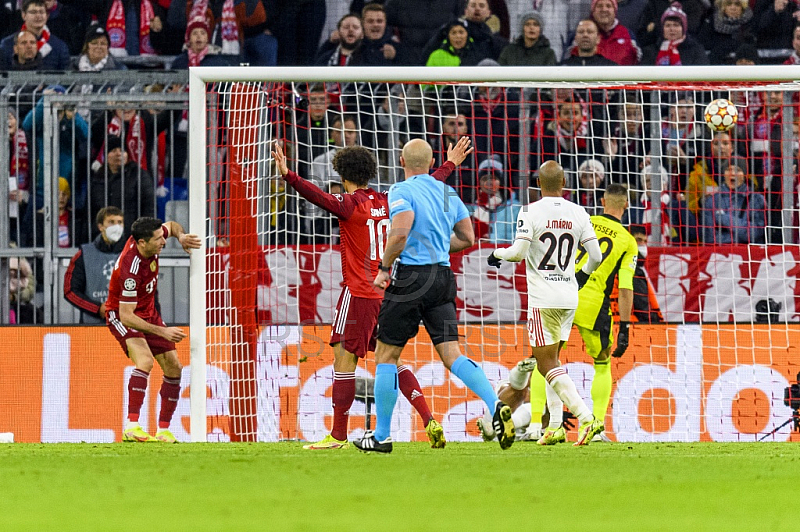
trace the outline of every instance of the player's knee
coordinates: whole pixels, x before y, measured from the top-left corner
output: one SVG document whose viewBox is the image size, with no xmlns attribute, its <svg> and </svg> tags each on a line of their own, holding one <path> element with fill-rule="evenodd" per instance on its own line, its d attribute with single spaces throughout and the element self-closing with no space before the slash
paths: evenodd
<svg viewBox="0 0 800 532">
<path fill-rule="evenodd" d="M 148 373 L 152 372 L 154 366 L 154 362 L 152 357 L 141 357 L 135 362 L 135 367 L 140 370 Z"/>
</svg>

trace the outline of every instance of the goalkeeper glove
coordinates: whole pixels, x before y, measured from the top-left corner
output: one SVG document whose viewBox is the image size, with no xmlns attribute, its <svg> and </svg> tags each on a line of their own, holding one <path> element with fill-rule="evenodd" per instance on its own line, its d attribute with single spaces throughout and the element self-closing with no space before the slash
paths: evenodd
<svg viewBox="0 0 800 532">
<path fill-rule="evenodd" d="M 578 285 L 579 290 L 585 285 L 588 280 L 590 276 L 590 275 L 586 273 L 581 269 L 576 272 L 576 278 Z"/>
<path fill-rule="evenodd" d="M 499 269 L 501 265 L 502 260 L 494 255 L 494 252 L 492 252 L 487 259 L 487 264 L 488 262 L 489 266 L 493 266 Z"/>
<path fill-rule="evenodd" d="M 617 358 L 621 357 L 625 352 L 629 344 L 629 332 L 630 322 L 626 321 L 620 321 L 619 326 L 619 330 L 617 338 L 617 347 L 613 352 L 611 356 Z"/>
</svg>

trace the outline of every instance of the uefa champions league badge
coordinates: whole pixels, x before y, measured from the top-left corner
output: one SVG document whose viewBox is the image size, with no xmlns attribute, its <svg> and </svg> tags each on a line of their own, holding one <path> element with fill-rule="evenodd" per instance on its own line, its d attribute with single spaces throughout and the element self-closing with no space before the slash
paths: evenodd
<svg viewBox="0 0 800 532">
<path fill-rule="evenodd" d="M 125 42 L 125 34 L 123 29 L 117 28 L 112 28 L 108 30 L 108 35 L 110 43 L 110 48 L 119 48 L 124 46 Z"/>
</svg>

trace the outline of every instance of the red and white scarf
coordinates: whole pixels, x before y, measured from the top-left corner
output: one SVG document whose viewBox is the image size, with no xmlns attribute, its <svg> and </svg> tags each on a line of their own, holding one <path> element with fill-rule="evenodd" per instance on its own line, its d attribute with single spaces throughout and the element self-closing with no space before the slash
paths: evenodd
<svg viewBox="0 0 800 532">
<path fill-rule="evenodd" d="M 17 188 L 20 190 L 28 190 L 29 152 L 27 138 L 22 128 L 18 128 L 13 139 L 13 145 L 10 151 L 10 158 L 9 175 L 17 177 Z"/>
<path fill-rule="evenodd" d="M 239 55 L 240 51 L 240 40 L 239 26 L 234 8 L 234 0 L 225 0 L 223 5 L 218 27 L 221 37 L 221 54 L 232 55 Z M 200 16 L 204 17 L 208 23 L 208 0 L 195 0 L 189 14 L 187 20 L 191 21 Z M 185 36 L 185 40 L 188 44 L 189 37 L 187 24 L 187 31 Z M 209 23 L 209 27 L 215 32 L 217 28 L 212 28 Z M 215 41 L 212 37 L 210 40 Z"/>
<path fill-rule="evenodd" d="M 137 112 L 131 121 L 125 126 L 126 130 L 125 139 L 123 143 L 125 150 L 131 160 L 135 162 L 144 170 L 148 170 L 148 163 L 146 151 L 147 140 L 146 136 L 147 134 L 144 122 Z M 123 121 L 120 116 L 115 116 L 108 125 L 107 132 L 108 136 L 121 136 L 123 127 Z M 105 143 L 100 151 L 96 160 L 102 165 L 105 159 Z"/>
<path fill-rule="evenodd" d="M 41 33 L 37 40 L 37 48 L 42 57 L 46 57 L 52 50 L 49 40 L 51 35 L 50 30 L 46 24 L 43 28 Z M 28 30 L 29 31 L 25 24 L 23 24 L 20 31 Z"/>
<path fill-rule="evenodd" d="M 684 42 L 685 37 L 677 40 L 671 41 L 664 40 L 661 44 L 661 46 L 657 56 L 655 64 L 658 66 L 675 66 L 682 65 L 680 54 L 678 50 L 679 45 Z"/>
<path fill-rule="evenodd" d="M 109 11 L 106 27 L 110 43 L 109 52 L 116 57 L 124 57 L 128 55 L 126 47 L 126 15 L 124 6 L 122 0 L 114 0 Z M 139 54 L 155 54 L 150 41 L 150 20 L 154 18 L 155 14 L 150 0 L 140 0 L 139 27 Z"/>
</svg>

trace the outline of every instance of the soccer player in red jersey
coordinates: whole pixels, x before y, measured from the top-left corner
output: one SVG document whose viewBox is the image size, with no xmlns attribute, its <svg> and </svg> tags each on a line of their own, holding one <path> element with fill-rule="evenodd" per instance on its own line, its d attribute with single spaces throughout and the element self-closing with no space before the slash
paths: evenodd
<svg viewBox="0 0 800 532">
<path fill-rule="evenodd" d="M 333 413 L 333 426 L 330 434 L 318 442 L 304 446 L 305 449 L 342 449 L 348 447 L 347 434 L 349 410 L 355 398 L 355 370 L 359 359 L 375 349 L 377 318 L 384 292 L 372 284 L 382 258 L 389 221 L 388 194 L 374 191 L 367 183 L 377 175 L 377 165 L 371 151 L 359 146 L 346 147 L 338 151 L 333 158 L 333 167 L 341 178 L 345 194 L 329 194 L 294 172 L 289 171 L 283 151 L 277 143 L 272 152 L 280 174 L 303 198 L 339 217 L 342 269 L 344 288 L 339 299 L 333 321 L 330 343 L 334 351 L 334 379 L 332 393 Z M 443 448 L 446 443 L 442 426 L 433 418 L 417 379 L 408 367 L 401 365 L 398 369 L 398 384 L 401 391 L 420 415 L 433 448 Z M 472 151 L 469 138 L 463 136 L 454 148 L 451 144 L 448 150 L 448 160 L 432 175 L 443 182 L 450 174 Z"/>
<path fill-rule="evenodd" d="M 109 293 L 106 303 L 106 325 L 135 366 L 128 383 L 128 420 L 123 435 L 123 442 L 143 442 L 160 441 L 174 444 L 177 440 L 168 429 L 180 395 L 181 364 L 178 359 L 175 344 L 187 336 L 182 329 L 165 325 L 155 305 L 155 296 L 158 278 L 158 256 L 170 235 L 175 237 L 187 253 L 200 247 L 202 241 L 195 235 L 185 233 L 180 224 L 172 221 L 162 222 L 158 219 L 143 217 L 135 221 L 131 229 L 131 234 L 115 265 L 109 284 Z M 154 360 L 161 366 L 164 376 L 160 392 L 161 402 L 157 433 L 155 437 L 144 431 L 138 422 Z"/>
</svg>

